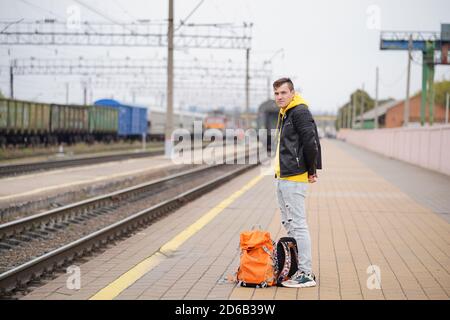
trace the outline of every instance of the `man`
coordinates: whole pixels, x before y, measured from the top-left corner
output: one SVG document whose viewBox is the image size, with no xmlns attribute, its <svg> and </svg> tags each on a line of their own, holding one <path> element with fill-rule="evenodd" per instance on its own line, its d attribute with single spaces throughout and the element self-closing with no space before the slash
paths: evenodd
<svg viewBox="0 0 450 320">
<path fill-rule="evenodd" d="M 321 148 L 316 125 L 305 101 L 299 94 L 294 91 L 294 86 L 290 78 L 281 78 L 273 83 L 276 104 L 280 108 L 277 126 L 277 132 L 278 140 L 275 161 L 275 176 L 277 180 L 277 196 L 280 208 L 282 223 L 289 236 L 296 239 L 299 253 L 298 270 L 290 279 L 281 284 L 286 287 L 311 287 L 316 285 L 315 276 L 312 271 L 311 241 L 307 223 L 305 208 L 305 199 L 308 183 L 313 183 L 317 181 L 316 169 L 321 169 Z"/>
</svg>

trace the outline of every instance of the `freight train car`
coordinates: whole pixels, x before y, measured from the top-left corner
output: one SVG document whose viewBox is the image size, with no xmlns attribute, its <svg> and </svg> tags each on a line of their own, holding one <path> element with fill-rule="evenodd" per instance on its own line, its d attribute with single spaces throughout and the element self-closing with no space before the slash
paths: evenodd
<svg viewBox="0 0 450 320">
<path fill-rule="evenodd" d="M 148 128 L 148 136 L 149 140 L 158 140 L 156 141 L 164 140 L 165 134 L 166 114 L 166 110 L 162 108 L 152 107 L 149 109 Z M 173 111 L 173 123 L 174 129 L 178 128 L 182 128 L 188 130 L 193 137 L 194 131 L 194 122 L 198 122 L 200 126 L 203 126 L 203 122 L 207 114 L 202 113 L 182 111 Z"/>
<path fill-rule="evenodd" d="M 40 103 L 6 99 L 0 99 L 0 146 L 4 146 L 8 144 L 19 145 L 35 145 L 44 144 L 73 143 L 83 141 L 90 142 L 95 141 L 111 141 L 117 134 L 117 124 L 118 112 L 113 108 L 107 108 L 92 106 L 84 106 Z"/>
<path fill-rule="evenodd" d="M 82 141 L 84 136 L 89 133 L 89 112 L 88 107 L 84 106 L 61 105 L 57 104 L 51 104 L 50 106 L 51 118 L 51 128 L 50 132 L 55 136 L 60 137 L 59 140 L 66 141 L 70 143 L 77 143 Z"/>
<path fill-rule="evenodd" d="M 118 130 L 117 134 L 120 139 L 127 139 L 131 140 L 142 139 L 142 134 L 147 135 L 147 108 L 122 103 L 116 100 L 108 99 L 102 99 L 96 101 L 93 105 L 100 107 L 108 107 L 116 109 L 118 112 Z"/>
<path fill-rule="evenodd" d="M 23 101 L 6 99 L 0 99 L 0 145 L 4 146 L 8 143 L 17 144 L 25 141 L 35 144 L 39 143 L 42 137 L 47 136 L 51 131 L 50 121 L 51 107 L 49 104 L 37 103 L 31 103 Z"/>
<path fill-rule="evenodd" d="M 102 106 L 91 106 L 89 109 L 89 130 L 90 134 L 89 138 L 89 142 L 98 141 L 110 141 L 117 138 L 118 130 L 118 110 L 114 108 Z"/>
</svg>

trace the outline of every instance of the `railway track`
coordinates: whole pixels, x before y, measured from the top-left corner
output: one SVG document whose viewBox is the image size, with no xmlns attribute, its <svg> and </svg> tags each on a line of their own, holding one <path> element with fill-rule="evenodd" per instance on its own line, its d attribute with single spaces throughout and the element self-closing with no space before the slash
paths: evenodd
<svg viewBox="0 0 450 320">
<path fill-rule="evenodd" d="M 81 166 L 109 162 L 148 157 L 160 155 L 164 155 L 164 150 L 157 150 L 153 151 L 148 151 L 110 155 L 91 157 L 87 157 L 75 159 L 57 160 L 11 165 L 0 165 L 0 177 L 16 176 L 27 173 L 42 171 L 46 171 L 55 169 Z M 211 142 L 203 142 L 202 148 L 204 148 Z M 223 147 L 226 143 L 224 140 Z"/>
<path fill-rule="evenodd" d="M 27 173 L 41 171 L 63 168 L 87 165 L 96 164 L 103 162 L 108 162 L 139 158 L 165 154 L 163 150 L 158 150 L 156 151 L 150 151 L 135 153 L 131 153 L 110 155 L 93 157 L 88 157 L 76 159 L 59 160 L 55 160 L 23 164 L 0 166 L 0 177 L 15 176 Z"/>
<path fill-rule="evenodd" d="M 166 214 L 252 168 L 257 165 L 231 165 L 222 164 L 203 168 L 198 168 L 101 196 L 86 200 L 8 223 L 0 225 L 0 297 L 7 298 L 18 291 L 26 289 L 29 284 L 62 269 L 76 260 L 118 239 L 122 238 L 147 225 Z M 213 180 L 210 176 L 219 176 Z"/>
</svg>

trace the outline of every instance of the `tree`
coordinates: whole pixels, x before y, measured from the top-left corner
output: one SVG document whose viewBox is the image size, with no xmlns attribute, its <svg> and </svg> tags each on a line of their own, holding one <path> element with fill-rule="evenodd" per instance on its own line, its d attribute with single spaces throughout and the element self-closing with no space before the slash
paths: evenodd
<svg viewBox="0 0 450 320">
<path fill-rule="evenodd" d="M 352 99 L 354 99 L 355 113 L 356 119 L 359 119 L 360 113 L 362 109 L 364 113 L 374 108 L 374 101 L 367 92 L 359 89 L 358 89 L 350 95 L 349 102 L 343 105 L 338 111 L 338 116 L 336 122 L 336 129 L 339 129 L 339 122 L 338 124 L 339 115 L 342 115 L 341 112 L 344 112 L 344 114 L 349 114 L 350 117 L 352 117 L 351 107 L 352 103 Z"/>
<path fill-rule="evenodd" d="M 450 92 L 450 81 L 443 81 L 439 82 L 435 82 L 434 84 L 435 94 L 435 104 L 445 106 L 446 104 L 446 94 Z"/>
<path fill-rule="evenodd" d="M 446 80 L 438 82 L 434 82 L 434 93 L 435 95 L 434 104 L 437 105 L 445 106 L 446 102 L 446 94 L 450 92 L 450 81 Z M 415 97 L 416 96 L 421 95 L 422 91 L 421 90 L 416 92 L 413 96 Z"/>
</svg>

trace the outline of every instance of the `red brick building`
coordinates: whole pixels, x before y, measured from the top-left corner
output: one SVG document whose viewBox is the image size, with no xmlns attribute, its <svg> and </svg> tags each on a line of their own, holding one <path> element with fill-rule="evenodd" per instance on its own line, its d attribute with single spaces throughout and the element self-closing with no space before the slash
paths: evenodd
<svg viewBox="0 0 450 320">
<path fill-rule="evenodd" d="M 385 127 L 388 128 L 399 127 L 403 126 L 404 108 L 405 101 L 403 100 L 394 105 L 387 110 L 386 114 L 385 123 Z M 409 123 L 420 123 L 421 94 L 419 94 L 410 98 L 410 110 Z M 434 123 L 445 122 L 445 106 L 440 105 L 435 103 L 434 110 Z M 428 123 L 429 119 L 429 107 L 427 106 L 425 113 L 425 122 Z"/>
</svg>

